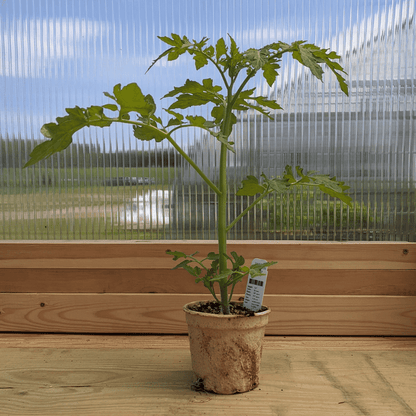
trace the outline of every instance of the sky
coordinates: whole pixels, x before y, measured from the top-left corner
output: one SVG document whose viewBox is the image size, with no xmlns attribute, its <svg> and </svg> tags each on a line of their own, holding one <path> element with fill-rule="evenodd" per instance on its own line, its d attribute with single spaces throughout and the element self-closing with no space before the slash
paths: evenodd
<svg viewBox="0 0 416 416">
<path fill-rule="evenodd" d="M 77 105 L 82 107 L 109 102 L 102 92 L 111 90 L 115 84 L 137 82 L 145 94 L 151 93 L 157 101 L 175 86 L 182 85 L 187 78 L 198 79 L 210 76 L 206 69 L 196 73 L 188 58 L 170 63 L 165 60 L 157 65 L 146 75 L 146 70 L 154 59 L 164 50 L 164 45 L 157 37 L 177 33 L 197 40 L 205 36 L 215 41 L 230 34 L 243 50 L 279 40 L 290 42 L 301 39 L 344 52 L 352 48 L 352 43 L 358 44 L 358 38 L 363 38 L 362 30 L 373 31 L 377 28 L 364 27 L 363 23 L 371 19 L 381 22 L 383 14 L 400 13 L 413 2 L 405 0 L 166 0 L 0 0 L 0 134 L 30 139 L 44 139 L 39 130 L 43 124 L 65 114 L 63 109 Z M 265 94 L 271 93 L 258 78 L 252 82 Z M 117 134 L 119 145 L 129 133 L 121 129 Z M 113 140 L 110 133 L 99 132 L 105 141 Z M 163 101 L 159 107 L 168 106 Z"/>
</svg>

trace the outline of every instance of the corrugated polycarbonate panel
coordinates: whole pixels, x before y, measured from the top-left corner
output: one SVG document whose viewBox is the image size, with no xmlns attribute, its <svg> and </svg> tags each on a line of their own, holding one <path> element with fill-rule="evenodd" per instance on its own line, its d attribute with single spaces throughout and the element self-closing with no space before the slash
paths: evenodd
<svg viewBox="0 0 416 416">
<path fill-rule="evenodd" d="M 329 174 L 345 181 L 354 200 L 351 208 L 306 187 L 285 195 L 272 195 L 246 216 L 229 233 L 230 239 L 379 240 L 415 240 L 416 119 L 415 4 L 413 0 L 282 0 L 154 0 L 150 2 L 139 0 L 74 0 L 70 2 L 50 0 L 3 0 L 0 6 L 0 185 L 0 239 L 212 239 L 216 237 L 216 196 L 167 142 L 142 142 L 135 139 L 130 128 L 117 126 L 107 129 L 87 128 L 74 135 L 72 144 L 64 151 L 26 169 L 22 169 L 34 146 L 45 139 L 40 132 L 40 126 L 66 114 L 65 108 L 109 103 L 104 91 L 111 92 L 114 85 L 137 82 L 145 94 L 152 93 L 164 122 L 169 118 L 160 109 L 169 107 L 171 99 L 159 99 L 176 86 L 181 86 L 187 78 L 198 80 L 212 76 L 217 83 L 222 80 L 209 68 L 196 72 L 189 56 L 170 63 L 164 59 L 146 73 L 147 68 L 165 48 L 157 37 L 177 33 L 198 40 L 205 36 L 214 42 L 230 33 L 242 50 L 278 41 L 304 40 L 338 52 L 348 76 L 349 98 L 341 92 L 334 77 L 327 72 L 322 83 L 292 60 L 284 58 L 277 82 L 271 89 L 262 77 L 255 77 L 248 85 L 260 94 L 277 100 L 284 109 L 271 120 L 251 111 L 239 114 L 233 137 L 237 154 L 229 154 L 229 220 L 235 218 L 251 201 L 234 195 L 246 175 L 281 175 L 286 164 Z M 181 129 L 174 138 L 214 181 L 218 180 L 219 147 L 217 141 L 196 129 Z M 195 113 L 210 119 L 209 108 L 196 108 Z"/>
</svg>

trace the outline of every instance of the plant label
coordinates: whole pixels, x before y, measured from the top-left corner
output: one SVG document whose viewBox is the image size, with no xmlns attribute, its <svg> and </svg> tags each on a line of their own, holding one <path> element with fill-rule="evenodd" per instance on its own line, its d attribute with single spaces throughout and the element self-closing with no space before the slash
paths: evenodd
<svg viewBox="0 0 416 416">
<path fill-rule="evenodd" d="M 248 279 L 243 306 L 251 310 L 256 312 L 261 308 L 266 284 L 267 275 L 268 271 L 266 267 L 261 270 L 262 275 L 258 276 L 254 278 L 249 274 Z M 264 260 L 257 258 L 253 260 L 252 265 L 257 264 L 268 263 Z"/>
</svg>

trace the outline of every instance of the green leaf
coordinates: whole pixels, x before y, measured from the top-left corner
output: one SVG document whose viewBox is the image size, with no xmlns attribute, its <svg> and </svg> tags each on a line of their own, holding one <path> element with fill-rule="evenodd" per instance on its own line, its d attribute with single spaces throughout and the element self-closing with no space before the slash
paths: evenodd
<svg viewBox="0 0 416 416">
<path fill-rule="evenodd" d="M 301 63 L 309 68 L 315 77 L 322 81 L 323 70 L 320 65 L 319 65 L 315 55 L 310 50 L 299 45 L 299 49 L 297 52 L 293 52 L 293 57 Z"/>
<path fill-rule="evenodd" d="M 203 128 L 207 128 L 214 127 L 216 124 L 212 122 L 206 120 L 204 117 L 200 116 L 193 116 L 189 115 L 191 116 L 186 116 L 186 118 L 190 123 L 190 125 Z"/>
<path fill-rule="evenodd" d="M 236 252 L 232 251 L 231 254 L 232 255 L 234 259 L 233 268 L 240 268 L 240 266 L 243 266 L 245 262 L 245 260 L 243 256 L 239 256 Z"/>
<path fill-rule="evenodd" d="M 139 126 L 133 126 L 134 136 L 140 140 L 145 141 L 150 141 L 154 139 L 156 142 L 160 142 L 166 138 L 167 138 L 167 133 L 151 125 L 141 125 Z"/>
<path fill-rule="evenodd" d="M 278 73 L 279 72 L 275 71 L 281 67 L 277 64 L 268 62 L 264 64 L 262 68 L 263 72 L 263 76 L 266 80 L 269 86 L 271 87 L 274 83 L 278 75 Z"/>
<path fill-rule="evenodd" d="M 290 186 L 287 180 L 282 179 L 278 177 L 272 178 L 269 179 L 263 172 L 261 176 L 262 176 L 264 180 L 264 184 L 269 188 L 275 192 L 279 193 L 283 193 L 288 191 Z"/>
<path fill-rule="evenodd" d="M 187 255 L 182 252 L 176 251 L 172 251 L 168 249 L 167 251 L 166 249 L 166 254 L 175 256 L 174 257 L 173 260 L 175 261 L 183 257 L 187 257 Z"/>
<path fill-rule="evenodd" d="M 169 109 L 173 109 L 177 108 L 180 109 L 185 109 L 193 106 L 197 106 L 204 105 L 211 101 L 210 97 L 206 95 L 205 96 L 201 94 L 195 95 L 197 94 L 181 94 L 177 99 L 169 108 Z"/>
<path fill-rule="evenodd" d="M 188 79 L 184 85 L 180 87 L 176 87 L 162 98 L 174 97 L 176 95 L 180 94 L 175 101 L 168 109 L 173 109 L 177 108 L 184 109 L 193 106 L 197 106 L 206 104 L 209 102 L 216 104 L 222 103 L 223 97 L 218 92 L 223 88 L 220 86 L 214 86 L 212 79 L 204 79 L 202 84 Z"/>
<path fill-rule="evenodd" d="M 111 125 L 114 120 L 105 116 L 103 112 L 103 108 L 99 106 L 92 106 L 86 109 L 77 107 L 65 109 L 68 115 L 63 117 L 56 118 L 57 123 L 48 123 L 42 126 L 41 133 L 46 137 L 51 139 L 36 146 L 30 154 L 30 160 L 25 164 L 24 168 L 32 165 L 44 159 L 49 157 L 53 154 L 61 151 L 68 147 L 72 142 L 72 138 L 75 133 L 84 127 L 96 126 L 97 127 L 106 127 Z"/>
<path fill-rule="evenodd" d="M 177 40 L 172 39 L 166 36 L 162 37 L 159 36 L 157 37 L 165 43 L 172 46 L 177 46 L 181 45 L 181 43 L 178 44 Z"/>
<path fill-rule="evenodd" d="M 180 121 L 182 121 L 184 118 L 185 117 L 181 114 L 168 109 L 162 109 L 173 116 Z"/>
<path fill-rule="evenodd" d="M 203 52 L 208 55 L 208 56 L 212 58 L 214 55 L 215 54 L 215 50 L 213 46 L 211 44 L 210 46 L 206 48 Z"/>
<path fill-rule="evenodd" d="M 114 96 L 116 100 L 120 107 L 120 119 L 126 114 L 133 111 L 139 113 L 144 117 L 148 117 L 155 112 L 156 106 L 152 96 L 148 95 L 144 96 L 141 90 L 136 83 L 132 83 L 122 88 L 120 83 L 116 85 L 113 90 Z"/>
<path fill-rule="evenodd" d="M 233 273 L 233 270 L 227 269 L 226 270 L 219 274 L 213 277 L 210 277 L 210 281 L 213 282 L 217 282 L 227 278 Z"/>
<path fill-rule="evenodd" d="M 264 107 L 254 105 L 247 102 L 244 102 L 245 106 L 246 106 L 249 108 L 251 108 L 259 112 L 264 115 L 273 120 L 274 119 L 273 116 L 271 116 L 269 112 L 263 108 Z M 241 109 L 243 109 L 242 106 Z"/>
<path fill-rule="evenodd" d="M 244 52 L 244 56 L 254 69 L 257 70 L 261 69 L 268 61 L 268 57 L 264 50 L 262 49 L 258 49 L 250 48 Z"/>
<path fill-rule="evenodd" d="M 231 44 L 230 53 L 231 57 L 234 62 L 240 61 L 242 59 L 242 55 L 239 50 L 235 41 L 230 35 L 228 35 L 230 39 Z"/>
<path fill-rule="evenodd" d="M 330 177 L 329 175 L 321 174 L 316 174 L 316 172 L 309 172 L 305 175 L 299 166 L 296 167 L 296 172 L 302 178 L 299 180 L 295 179 L 292 169 L 289 165 L 285 167 L 284 178 L 288 184 L 298 186 L 302 185 L 309 186 L 316 186 L 323 192 L 344 202 L 351 206 L 352 206 L 352 198 L 344 192 L 350 187 L 345 185 L 343 181 L 337 181 L 335 177 Z"/>
<path fill-rule="evenodd" d="M 295 182 L 296 182 L 296 180 L 293 174 L 292 168 L 290 165 L 286 165 L 283 177 L 287 182 L 291 184 Z"/>
<path fill-rule="evenodd" d="M 221 106 L 215 106 L 211 111 L 211 116 L 214 117 L 215 120 L 214 120 L 216 124 L 220 124 L 224 117 L 224 106 L 220 105 Z"/>
<path fill-rule="evenodd" d="M 263 269 L 271 266 L 278 263 L 279 262 L 273 261 L 271 262 L 267 262 L 250 266 L 249 272 L 251 277 L 253 278 L 264 275 L 261 271 Z"/>
<path fill-rule="evenodd" d="M 212 79 L 208 78 L 203 80 L 201 84 L 196 81 L 194 81 L 187 79 L 184 85 L 180 87 L 176 87 L 162 98 L 174 97 L 174 96 L 182 93 L 195 94 L 211 94 L 208 96 L 214 98 L 217 93 L 222 90 L 222 86 L 214 86 Z"/>
<path fill-rule="evenodd" d="M 206 56 L 200 53 L 195 53 L 194 57 L 193 58 L 195 62 L 196 71 L 208 64 L 208 60 Z"/>
<path fill-rule="evenodd" d="M 118 109 L 117 105 L 113 104 L 105 104 L 107 105 L 103 105 L 102 107 L 108 109 L 112 111 L 117 111 Z"/>
<path fill-rule="evenodd" d="M 192 263 L 192 260 L 183 260 L 183 261 L 173 267 L 172 270 L 176 270 L 180 268 L 184 268 L 184 266 L 189 265 L 187 264 Z"/>
<path fill-rule="evenodd" d="M 263 193 L 266 189 L 263 185 L 260 185 L 258 180 L 255 176 L 249 175 L 246 179 L 242 181 L 242 187 L 237 191 L 236 195 L 239 196 L 253 196 L 259 193 Z"/>
<path fill-rule="evenodd" d="M 216 57 L 217 61 L 224 55 L 226 55 L 227 51 L 227 46 L 226 48 L 225 40 L 222 38 L 221 38 L 217 41 L 216 45 L 215 50 L 216 48 Z"/>
<path fill-rule="evenodd" d="M 253 98 L 259 105 L 268 107 L 269 108 L 274 109 L 281 110 L 282 108 L 276 101 L 267 99 L 268 98 L 263 97 L 259 96 L 261 97 L 255 97 Z"/>
<path fill-rule="evenodd" d="M 206 258 L 209 260 L 218 260 L 219 258 L 219 254 L 214 252 L 210 252 L 210 254 L 209 252 Z"/>
</svg>

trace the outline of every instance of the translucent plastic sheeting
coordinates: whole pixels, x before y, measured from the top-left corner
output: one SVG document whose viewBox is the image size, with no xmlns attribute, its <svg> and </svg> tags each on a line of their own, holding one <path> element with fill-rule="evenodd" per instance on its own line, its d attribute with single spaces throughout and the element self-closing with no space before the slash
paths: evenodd
<svg viewBox="0 0 416 416">
<path fill-rule="evenodd" d="M 85 129 L 74 136 L 73 144 L 63 152 L 26 169 L 22 168 L 35 145 L 45 139 L 40 132 L 40 126 L 65 114 L 65 108 L 108 103 L 102 91 L 112 91 L 113 85 L 137 82 L 145 94 L 150 93 L 155 97 L 160 115 L 166 120 L 160 109 L 169 107 L 169 99 L 159 100 L 166 92 L 190 79 L 219 78 L 207 68 L 195 73 L 193 62 L 187 58 L 172 62 L 162 61 L 145 74 L 147 68 L 165 47 L 156 37 L 176 33 L 198 40 L 205 36 L 214 41 L 230 34 L 243 50 L 281 40 L 287 42 L 303 40 L 337 51 L 348 74 L 349 98 L 342 93 L 333 77 L 326 72 L 323 83 L 314 79 L 294 61 L 284 59 L 276 85 L 271 88 L 259 77 L 252 80 L 249 86 L 257 88 L 258 93 L 277 100 L 284 109 L 272 121 L 251 112 L 238 115 L 238 123 L 234 135 L 236 154 L 229 154 L 230 201 L 228 214 L 231 221 L 250 201 L 234 194 L 247 174 L 278 176 L 288 164 L 333 175 L 349 184 L 354 206 L 350 208 L 316 192 L 300 189 L 286 196 L 273 195 L 245 217 L 228 235 L 233 239 L 373 240 L 415 240 L 416 119 L 415 4 L 413 0 L 281 0 L 174 0 L 135 1 L 121 0 L 75 0 L 68 2 L 49 0 L 3 0 L 0 6 L 0 128 L 1 150 L 0 239 L 215 239 L 216 197 L 168 143 L 137 142 L 129 128 Z M 215 140 L 193 129 L 177 133 L 176 140 L 213 180 L 217 180 L 218 148 Z M 209 110 L 201 108 L 195 111 L 209 118 Z"/>
</svg>

